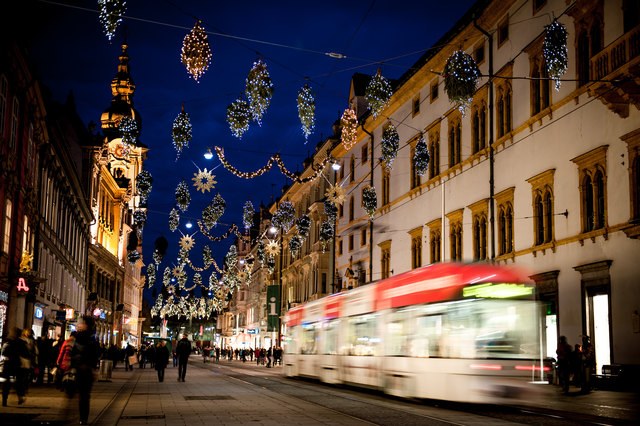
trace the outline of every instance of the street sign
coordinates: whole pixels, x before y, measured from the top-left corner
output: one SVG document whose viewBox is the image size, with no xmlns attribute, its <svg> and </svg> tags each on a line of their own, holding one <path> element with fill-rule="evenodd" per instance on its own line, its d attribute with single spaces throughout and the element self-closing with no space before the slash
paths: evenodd
<svg viewBox="0 0 640 426">
<path fill-rule="evenodd" d="M 267 332 L 274 332 L 278 331 L 280 310 L 280 285 L 271 285 L 267 287 L 267 315 L 268 321 L 267 328 Z"/>
</svg>

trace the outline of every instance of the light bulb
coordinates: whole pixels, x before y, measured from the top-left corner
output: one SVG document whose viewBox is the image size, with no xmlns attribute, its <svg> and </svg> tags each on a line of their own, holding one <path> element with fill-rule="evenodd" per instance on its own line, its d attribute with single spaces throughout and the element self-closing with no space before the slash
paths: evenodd
<svg viewBox="0 0 640 426">
<path fill-rule="evenodd" d="M 204 153 L 204 158 L 208 160 L 211 160 L 213 158 L 213 154 L 211 150 L 211 148 L 207 148 L 209 149 Z"/>
</svg>

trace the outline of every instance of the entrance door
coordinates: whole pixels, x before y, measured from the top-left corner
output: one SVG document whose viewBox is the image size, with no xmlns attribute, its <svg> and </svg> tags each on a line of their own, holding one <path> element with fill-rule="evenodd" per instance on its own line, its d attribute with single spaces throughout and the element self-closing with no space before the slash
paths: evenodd
<svg viewBox="0 0 640 426">
<path fill-rule="evenodd" d="M 589 297 L 589 305 L 592 321 L 590 321 L 591 329 L 590 335 L 595 349 L 596 365 L 596 374 L 602 374 L 602 365 L 607 365 L 611 363 L 610 333 L 609 298 L 609 294 L 598 294 Z"/>
</svg>

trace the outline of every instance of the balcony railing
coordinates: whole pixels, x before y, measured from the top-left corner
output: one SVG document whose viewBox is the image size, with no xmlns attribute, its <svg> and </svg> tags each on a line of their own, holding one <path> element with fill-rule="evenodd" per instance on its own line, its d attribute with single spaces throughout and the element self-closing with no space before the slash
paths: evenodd
<svg viewBox="0 0 640 426">
<path fill-rule="evenodd" d="M 591 80 L 601 80 L 621 67 L 640 55 L 640 26 L 636 26 L 635 28 L 626 33 L 608 46 L 602 51 L 591 58 L 590 63 Z"/>
</svg>

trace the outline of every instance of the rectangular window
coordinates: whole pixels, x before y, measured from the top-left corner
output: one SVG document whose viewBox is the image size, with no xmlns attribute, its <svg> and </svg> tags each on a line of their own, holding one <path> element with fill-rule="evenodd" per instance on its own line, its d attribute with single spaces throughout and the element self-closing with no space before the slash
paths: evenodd
<svg viewBox="0 0 640 426">
<path fill-rule="evenodd" d="M 449 222 L 450 259 L 453 261 L 462 261 L 463 257 L 463 209 L 459 209 L 446 215 Z"/>
<path fill-rule="evenodd" d="M 366 228 L 362 228 L 361 231 L 361 246 L 365 246 L 367 243 L 367 230 Z"/>
<path fill-rule="evenodd" d="M 390 200 L 390 174 L 386 167 L 382 166 L 382 192 L 381 196 L 382 200 L 382 206 L 389 204 Z"/>
<path fill-rule="evenodd" d="M 508 16 L 498 24 L 498 38 L 497 36 L 498 42 L 498 47 L 500 47 L 508 40 L 509 36 L 509 21 Z"/>
<path fill-rule="evenodd" d="M 390 274 L 390 261 L 391 253 L 390 249 L 391 245 L 391 241 L 389 240 L 378 244 L 381 250 L 381 279 L 389 278 Z"/>
<path fill-rule="evenodd" d="M 429 131 L 429 154 L 430 158 L 429 165 L 429 178 L 431 179 L 439 175 L 440 171 L 440 137 L 439 132 L 435 131 Z"/>
<path fill-rule="evenodd" d="M 422 266 L 422 226 L 409 232 L 411 239 L 411 268 L 414 269 Z"/>
<path fill-rule="evenodd" d="M 4 231 L 3 238 L 3 252 L 8 254 L 10 247 L 11 230 L 12 216 L 12 200 L 7 199 L 5 203 L 4 228 L 3 233 Z"/>
<path fill-rule="evenodd" d="M 16 146 L 18 135 L 18 125 L 19 105 L 19 101 L 15 98 L 14 98 L 12 111 L 11 122 L 10 144 L 10 149 L 14 149 Z"/>
<path fill-rule="evenodd" d="M 484 42 L 483 42 L 475 48 L 474 53 L 474 58 L 477 66 L 483 63 L 485 58 L 485 53 Z"/>
<path fill-rule="evenodd" d="M 414 117 L 419 114 L 420 110 L 420 98 L 419 93 L 417 96 L 413 98 L 412 105 L 412 117 Z"/>
<path fill-rule="evenodd" d="M 431 84 L 430 88 L 431 102 L 432 104 L 438 97 L 438 79 L 435 79 Z"/>
<path fill-rule="evenodd" d="M 361 149 L 361 152 L 362 164 L 364 164 L 368 162 L 368 144 L 364 144 Z"/>
<path fill-rule="evenodd" d="M 354 234 L 350 234 L 348 237 L 348 247 L 349 251 L 353 251 L 354 247 Z"/>
<path fill-rule="evenodd" d="M 355 201 L 353 196 L 350 197 L 349 208 L 349 220 L 350 222 L 354 220 L 354 215 Z"/>
<path fill-rule="evenodd" d="M 338 242 L 338 254 L 341 255 L 343 254 L 343 242 L 344 241 L 340 240 Z"/>
<path fill-rule="evenodd" d="M 5 133 L 6 119 L 7 98 L 8 92 L 8 83 L 6 78 L 4 75 L 0 77 L 0 138 L 3 137 Z"/>
<path fill-rule="evenodd" d="M 471 211 L 472 217 L 473 256 L 474 260 L 486 260 L 488 257 L 487 242 L 487 225 L 488 209 L 489 203 L 487 199 L 483 199 L 468 206 Z"/>
</svg>

